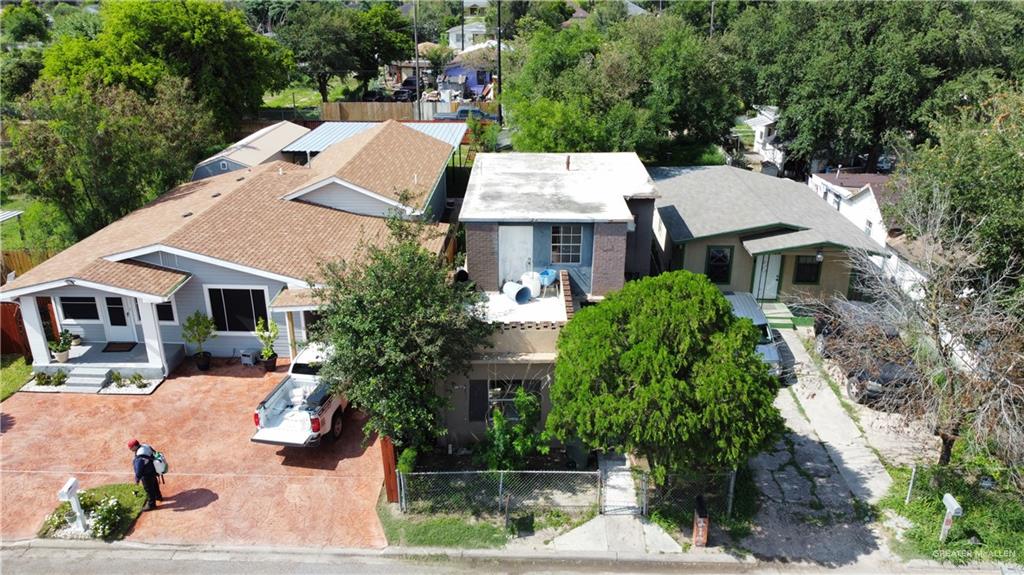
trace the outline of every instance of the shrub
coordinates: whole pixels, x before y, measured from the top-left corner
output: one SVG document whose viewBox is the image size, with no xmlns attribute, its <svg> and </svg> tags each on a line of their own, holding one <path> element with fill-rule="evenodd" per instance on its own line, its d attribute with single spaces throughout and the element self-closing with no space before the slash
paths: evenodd
<svg viewBox="0 0 1024 575">
<path fill-rule="evenodd" d="M 63 370 L 57 370 L 50 378 L 50 385 L 55 386 L 61 386 L 65 384 L 69 375 Z"/>
<path fill-rule="evenodd" d="M 104 539 L 107 539 L 111 537 L 127 517 L 129 510 L 119 502 L 117 498 L 113 496 L 108 496 L 95 506 L 91 516 L 91 526 L 94 536 Z"/>
<path fill-rule="evenodd" d="M 261 359 L 267 360 L 274 356 L 275 352 L 273 346 L 274 342 L 278 339 L 279 333 L 279 327 L 272 319 L 267 322 L 261 317 L 257 322 L 255 333 L 262 346 Z"/>
<path fill-rule="evenodd" d="M 45 386 L 51 385 L 51 379 L 50 375 L 44 372 L 36 372 L 34 376 L 34 380 L 36 385 Z"/>
<path fill-rule="evenodd" d="M 129 379 L 130 383 L 137 388 L 141 389 L 147 387 L 147 382 L 140 373 L 136 372 L 131 375 Z"/>
<path fill-rule="evenodd" d="M 538 453 L 548 454 L 550 437 L 546 431 L 537 432 L 540 416 L 540 403 L 538 397 L 519 387 L 513 401 L 519 419 L 510 423 L 499 409 L 495 408 L 479 453 L 479 459 L 491 470 L 507 470 L 520 469 L 525 465 L 527 457 Z"/>
<path fill-rule="evenodd" d="M 114 386 L 118 388 L 122 388 L 126 386 L 127 382 L 123 376 L 120 372 L 115 370 L 110 373 L 110 379 Z"/>
<path fill-rule="evenodd" d="M 397 470 L 402 473 L 409 473 L 413 472 L 415 468 L 415 464 L 418 453 L 416 449 L 411 447 L 403 450 L 398 458 L 397 465 Z"/>
</svg>

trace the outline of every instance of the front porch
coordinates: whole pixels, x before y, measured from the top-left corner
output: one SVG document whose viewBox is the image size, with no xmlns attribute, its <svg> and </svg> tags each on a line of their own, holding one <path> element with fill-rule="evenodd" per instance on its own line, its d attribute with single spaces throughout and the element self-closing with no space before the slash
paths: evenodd
<svg viewBox="0 0 1024 575">
<path fill-rule="evenodd" d="M 69 372 L 77 368 L 98 368 L 118 371 L 127 376 L 137 372 L 145 378 L 162 379 L 165 375 L 163 366 L 155 366 L 150 363 L 146 343 L 139 342 L 129 351 L 104 351 L 108 341 L 89 341 L 73 347 L 70 351 L 68 361 L 61 363 L 53 359 L 46 365 L 34 364 L 34 370 L 51 374 L 61 370 Z M 186 356 L 185 345 L 166 343 L 162 345 L 167 364 L 167 372 L 173 371 Z"/>
</svg>

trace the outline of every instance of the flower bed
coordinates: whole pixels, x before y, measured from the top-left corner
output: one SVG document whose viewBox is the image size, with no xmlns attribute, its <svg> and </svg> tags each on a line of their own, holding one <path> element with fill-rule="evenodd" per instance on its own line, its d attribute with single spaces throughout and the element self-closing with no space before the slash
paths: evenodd
<svg viewBox="0 0 1024 575">
<path fill-rule="evenodd" d="M 132 484 L 109 484 L 79 492 L 79 498 L 83 509 L 87 517 L 87 531 L 83 533 L 75 527 L 75 514 L 68 502 L 63 502 L 47 517 L 38 533 L 38 537 L 72 539 L 91 538 L 109 541 L 122 539 L 128 532 L 141 512 L 146 500 L 142 487 Z"/>
</svg>

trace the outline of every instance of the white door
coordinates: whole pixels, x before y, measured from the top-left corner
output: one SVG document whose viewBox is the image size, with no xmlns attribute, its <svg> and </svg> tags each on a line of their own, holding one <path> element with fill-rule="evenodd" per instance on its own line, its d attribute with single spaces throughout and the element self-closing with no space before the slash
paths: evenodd
<svg viewBox="0 0 1024 575">
<path fill-rule="evenodd" d="M 780 254 L 756 255 L 755 262 L 753 294 L 756 299 L 761 300 L 767 300 L 776 299 L 778 295 L 781 267 L 782 256 Z"/>
<path fill-rule="evenodd" d="M 118 296 L 108 297 L 103 298 L 107 316 L 106 336 L 108 341 L 123 342 L 132 342 L 137 341 L 134 321 L 130 307 L 126 298 Z"/>
<path fill-rule="evenodd" d="M 525 271 L 532 271 L 533 263 L 532 259 L 533 251 L 533 226 L 507 226 L 501 225 L 499 229 L 498 245 L 499 273 L 499 289 L 507 281 L 513 281 L 518 282 Z"/>
</svg>

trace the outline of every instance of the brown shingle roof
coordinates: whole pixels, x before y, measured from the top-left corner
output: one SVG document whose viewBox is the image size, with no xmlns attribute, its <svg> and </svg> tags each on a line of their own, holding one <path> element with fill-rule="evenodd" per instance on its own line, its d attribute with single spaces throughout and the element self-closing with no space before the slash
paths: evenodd
<svg viewBox="0 0 1024 575">
<path fill-rule="evenodd" d="M 398 200 L 401 192 L 409 192 L 408 206 L 422 208 L 441 172 L 447 164 L 453 148 L 446 143 L 393 120 L 389 120 L 329 147 L 312 160 L 312 169 L 323 178 L 336 177 L 393 200 Z"/>
<path fill-rule="evenodd" d="M 389 236 L 384 218 L 358 215 L 308 203 L 280 199 L 291 191 L 323 179 L 318 170 L 278 161 L 181 185 L 152 202 L 104 228 L 5 285 L 4 292 L 67 278 L 78 278 L 164 297 L 189 276 L 181 272 L 128 261 L 111 262 L 102 258 L 148 246 L 164 245 L 302 280 L 318 276 L 318 261 L 353 258 L 362 242 L 384 242 Z M 421 138 L 406 138 L 405 132 L 389 131 L 385 142 L 398 142 L 398 149 L 389 151 L 383 145 L 360 145 L 346 164 L 352 173 L 366 174 L 359 179 L 365 183 L 373 175 L 360 164 L 364 161 L 385 171 L 379 181 L 398 181 L 390 171 L 422 169 L 421 180 L 428 179 L 425 167 L 432 164 L 436 171 L 429 177 L 431 187 L 448 160 L 437 166 L 436 147 L 421 148 L 422 137 L 448 149 L 447 145 L 396 124 Z M 444 239 L 438 236 L 423 245 L 433 252 L 440 252 Z M 328 158 L 317 157 L 321 166 L 329 166 Z M 448 224 L 438 224 L 439 231 L 447 232 Z M 423 148 L 430 162 L 418 157 Z"/>
<path fill-rule="evenodd" d="M 287 288 L 280 292 L 271 303 L 271 309 L 291 308 L 313 306 L 319 305 L 314 297 L 313 290 L 308 288 Z"/>
<path fill-rule="evenodd" d="M 899 200 L 898 191 L 895 186 L 889 186 L 890 176 L 886 174 L 872 173 L 863 173 L 843 171 L 837 176 L 837 172 L 823 173 L 817 173 L 816 176 L 834 185 L 846 188 L 855 193 L 869 184 L 880 206 L 897 204 Z"/>
</svg>

